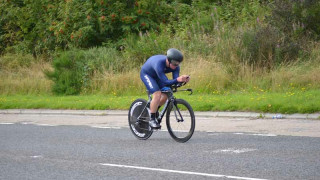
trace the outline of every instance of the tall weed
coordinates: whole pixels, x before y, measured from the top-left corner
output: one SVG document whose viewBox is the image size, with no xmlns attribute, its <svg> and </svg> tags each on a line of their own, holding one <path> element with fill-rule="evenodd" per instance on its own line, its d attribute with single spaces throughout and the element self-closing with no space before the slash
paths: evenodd
<svg viewBox="0 0 320 180">
<path fill-rule="evenodd" d="M 30 66 L 35 60 L 31 54 L 6 54 L 2 56 L 0 56 L 0 69 L 17 69 L 21 67 L 26 67 L 26 68 L 30 67 Z"/>
<path fill-rule="evenodd" d="M 49 63 L 42 60 L 38 60 L 37 62 L 33 62 L 27 67 L 23 66 L 15 67 L 11 69 L 8 68 L 4 69 L 0 68 L 0 94 L 12 95 L 13 94 L 51 94 L 52 82 L 47 79 L 43 72 L 46 70 L 51 69 L 51 65 Z"/>
</svg>

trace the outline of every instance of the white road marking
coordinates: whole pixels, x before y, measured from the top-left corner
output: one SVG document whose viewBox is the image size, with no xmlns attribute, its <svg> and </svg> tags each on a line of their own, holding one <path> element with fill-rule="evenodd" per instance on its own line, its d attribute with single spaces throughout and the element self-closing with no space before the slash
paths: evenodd
<svg viewBox="0 0 320 180">
<path fill-rule="evenodd" d="M 21 122 L 22 126 L 23 125 L 35 124 L 33 122 Z"/>
<path fill-rule="evenodd" d="M 168 132 L 168 130 L 166 129 L 162 130 L 163 129 L 161 129 L 157 131 Z"/>
<path fill-rule="evenodd" d="M 212 136 L 217 136 L 222 134 L 220 133 L 213 133 L 211 132 L 207 135 Z"/>
<path fill-rule="evenodd" d="M 244 135 L 246 133 L 234 133 L 232 134 L 239 135 Z"/>
<path fill-rule="evenodd" d="M 15 123 L 0 123 L 0 125 L 13 125 Z"/>
<path fill-rule="evenodd" d="M 278 135 L 273 134 L 251 134 L 254 136 L 263 136 L 274 137 Z"/>
<path fill-rule="evenodd" d="M 93 128 L 107 129 L 121 129 L 121 127 L 116 127 L 102 126 L 89 126 Z"/>
<path fill-rule="evenodd" d="M 266 179 L 252 178 L 248 177 L 232 176 L 226 175 L 214 174 L 195 172 L 187 171 L 171 170 L 167 169 L 153 168 L 137 166 L 132 166 L 116 164 L 102 163 L 100 163 L 100 165 L 114 167 L 125 168 L 138 169 L 143 170 L 156 171 L 174 173 L 185 174 L 202 176 L 213 177 L 223 178 L 232 179 L 250 180 L 264 180 Z"/>
<path fill-rule="evenodd" d="M 232 134 L 241 135 L 247 135 L 256 136 L 260 136 L 273 137 L 278 136 L 274 134 L 255 134 L 241 133 L 234 133 Z"/>
<path fill-rule="evenodd" d="M 205 151 L 207 152 L 212 153 L 216 153 L 231 154 L 237 154 L 249 152 L 255 151 L 258 149 L 251 149 L 247 148 L 241 149 L 227 148 L 229 149 L 223 149 L 211 151 Z"/>
<path fill-rule="evenodd" d="M 58 125 L 43 124 L 35 124 L 33 125 L 42 126 L 46 126 L 53 127 Z"/>
<path fill-rule="evenodd" d="M 35 155 L 37 156 L 29 156 L 32 158 L 36 158 L 34 159 L 39 158 L 43 158 L 43 156 L 39 155 Z"/>
</svg>

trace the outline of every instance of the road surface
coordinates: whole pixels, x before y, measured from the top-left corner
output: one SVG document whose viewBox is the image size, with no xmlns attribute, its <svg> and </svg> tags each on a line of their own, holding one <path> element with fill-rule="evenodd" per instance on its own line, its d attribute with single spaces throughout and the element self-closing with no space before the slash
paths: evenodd
<svg viewBox="0 0 320 180">
<path fill-rule="evenodd" d="M 155 132 L 149 140 L 137 140 L 131 133 L 123 116 L 86 116 L 80 115 L 0 114 L 0 179 L 106 179 L 244 179 L 248 180 L 269 179 L 320 179 L 320 144 L 319 131 L 307 135 L 307 129 L 317 131 L 319 121 L 301 120 L 292 120 L 293 124 L 305 126 L 288 128 L 286 133 L 284 127 L 280 128 L 274 125 L 274 131 L 269 124 L 263 128 L 264 121 L 242 118 L 197 118 L 198 129 L 187 143 L 178 143 L 173 141 L 166 130 Z M 206 129 L 204 124 L 216 124 L 220 127 L 219 121 L 225 122 L 233 131 L 220 128 Z M 244 125 L 247 120 L 257 125 Z M 284 123 L 291 120 L 280 120 L 278 124 Z M 306 126 L 313 124 L 313 128 Z M 302 131 L 301 135 L 295 135 L 298 133 Z M 238 130 L 231 128 L 235 128 L 239 126 Z"/>
</svg>

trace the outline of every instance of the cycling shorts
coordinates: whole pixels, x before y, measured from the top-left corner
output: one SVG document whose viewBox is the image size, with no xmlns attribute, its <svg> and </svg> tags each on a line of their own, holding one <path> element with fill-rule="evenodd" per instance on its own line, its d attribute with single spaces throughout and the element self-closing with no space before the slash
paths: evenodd
<svg viewBox="0 0 320 180">
<path fill-rule="evenodd" d="M 157 91 L 159 91 L 164 87 L 166 86 L 161 82 L 162 81 L 158 78 L 155 78 L 143 72 L 140 72 L 140 77 L 143 82 L 145 85 L 148 91 L 152 94 Z"/>
</svg>

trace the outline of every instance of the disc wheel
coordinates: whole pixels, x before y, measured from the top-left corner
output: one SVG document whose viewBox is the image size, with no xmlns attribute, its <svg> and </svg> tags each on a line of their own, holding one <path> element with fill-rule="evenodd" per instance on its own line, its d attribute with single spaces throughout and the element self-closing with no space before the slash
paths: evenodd
<svg viewBox="0 0 320 180">
<path fill-rule="evenodd" d="M 147 101 L 143 99 L 136 99 L 131 105 L 129 110 L 128 117 L 129 127 L 131 131 L 134 135 L 135 137 L 141 140 L 145 140 L 149 138 L 152 134 L 153 132 L 150 126 L 149 125 L 150 116 L 149 115 L 149 108 L 145 108 Z M 138 119 L 140 115 L 140 120 L 138 120 Z"/>
</svg>

